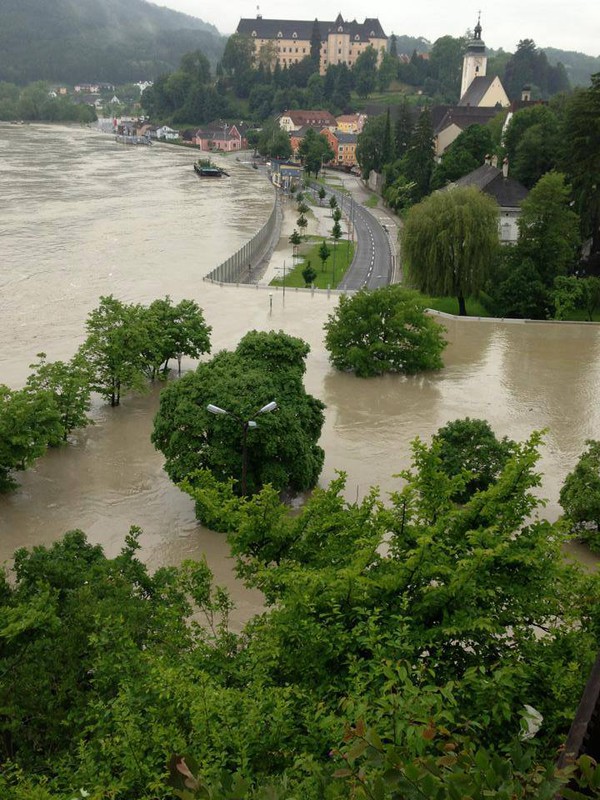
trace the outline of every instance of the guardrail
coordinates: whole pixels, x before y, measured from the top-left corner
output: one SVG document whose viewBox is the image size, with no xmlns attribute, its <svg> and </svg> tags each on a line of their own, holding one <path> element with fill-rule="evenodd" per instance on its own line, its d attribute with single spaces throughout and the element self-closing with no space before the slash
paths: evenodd
<svg viewBox="0 0 600 800">
<path fill-rule="evenodd" d="M 277 199 L 275 199 L 272 211 L 265 225 L 256 233 L 254 237 L 235 253 L 206 275 L 204 280 L 220 283 L 238 283 L 241 276 L 244 271 L 248 272 L 251 265 L 256 264 L 257 256 L 262 256 L 267 245 L 277 225 L 278 213 Z"/>
</svg>

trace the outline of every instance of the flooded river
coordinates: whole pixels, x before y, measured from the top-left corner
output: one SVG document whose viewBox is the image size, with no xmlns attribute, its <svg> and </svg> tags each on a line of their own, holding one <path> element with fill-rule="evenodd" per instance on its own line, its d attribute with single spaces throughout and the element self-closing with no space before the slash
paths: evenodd
<svg viewBox="0 0 600 800">
<path fill-rule="evenodd" d="M 393 475 L 410 463 L 410 442 L 417 434 L 426 439 L 446 421 L 463 416 L 487 418 L 497 433 L 521 440 L 535 429 L 548 429 L 540 467 L 545 475 L 541 494 L 549 500 L 545 515 L 554 519 L 560 512 L 556 499 L 565 474 L 572 468 L 587 439 L 600 437 L 600 413 L 596 399 L 600 382 L 600 327 L 591 325 L 525 324 L 446 320 L 449 343 L 441 373 L 410 378 L 388 377 L 364 381 L 332 371 L 322 344 L 322 325 L 337 301 L 333 296 L 275 292 L 271 309 L 266 289 L 217 287 L 203 282 L 201 277 L 250 238 L 268 217 L 272 206 L 272 188 L 254 171 L 228 158 L 231 180 L 198 181 L 191 166 L 196 154 L 172 146 L 126 147 L 84 128 L 0 125 L 0 382 L 16 387 L 22 386 L 37 352 L 44 350 L 50 359 L 69 358 L 83 338 L 85 317 L 103 295 L 111 293 L 127 302 L 147 302 L 169 293 L 176 302 L 185 296 L 199 301 L 212 328 L 213 351 L 234 346 L 247 329 L 282 329 L 311 343 L 305 385 L 328 405 L 322 443 L 327 455 L 321 483 L 326 484 L 339 469 L 348 472 L 348 497 L 353 499 L 377 483 L 384 493 L 398 487 Z M 77 434 L 72 444 L 43 458 L 28 472 L 18 475 L 20 489 L 0 498 L 0 561 L 8 559 L 16 547 L 52 542 L 69 529 L 80 527 L 111 556 L 117 552 L 131 523 L 142 527 L 143 558 L 153 567 L 205 554 L 218 582 L 228 585 L 238 606 L 238 621 L 249 617 L 260 599 L 234 582 L 224 538 L 196 525 L 191 500 L 173 487 L 162 470 L 162 458 L 148 441 L 158 394 L 126 398 L 121 408 L 94 406 L 94 426 Z"/>
</svg>

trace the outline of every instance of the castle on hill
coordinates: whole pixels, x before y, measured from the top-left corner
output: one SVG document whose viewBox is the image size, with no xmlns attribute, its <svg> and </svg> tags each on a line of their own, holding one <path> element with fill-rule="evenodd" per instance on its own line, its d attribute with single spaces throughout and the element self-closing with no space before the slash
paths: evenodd
<svg viewBox="0 0 600 800">
<path fill-rule="evenodd" d="M 236 33 L 253 39 L 256 59 L 272 67 L 277 63 L 282 67 L 288 67 L 311 55 L 311 42 L 320 41 L 319 62 L 320 75 L 324 75 L 329 65 L 343 63 L 352 67 L 361 53 L 371 46 L 377 52 L 379 64 L 387 47 L 387 38 L 378 19 L 374 18 L 366 18 L 362 24 L 355 20 L 347 23 L 339 13 L 337 19 L 331 22 L 317 20 L 311 21 L 263 19 L 260 14 L 255 18 L 241 18 Z"/>
</svg>

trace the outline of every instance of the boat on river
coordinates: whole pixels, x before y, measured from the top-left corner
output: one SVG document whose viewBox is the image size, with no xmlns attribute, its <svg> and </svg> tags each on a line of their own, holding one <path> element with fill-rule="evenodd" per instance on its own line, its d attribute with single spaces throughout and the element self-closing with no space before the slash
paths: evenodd
<svg viewBox="0 0 600 800">
<path fill-rule="evenodd" d="M 115 140 L 119 143 L 131 145 L 151 145 L 152 143 L 149 137 L 145 136 L 141 136 L 122 134 L 115 134 Z"/>
<path fill-rule="evenodd" d="M 229 178 L 229 174 L 223 169 L 214 164 L 210 159 L 201 159 L 194 163 L 194 169 L 197 175 L 201 177 L 207 177 L 216 178 L 225 176 Z"/>
</svg>

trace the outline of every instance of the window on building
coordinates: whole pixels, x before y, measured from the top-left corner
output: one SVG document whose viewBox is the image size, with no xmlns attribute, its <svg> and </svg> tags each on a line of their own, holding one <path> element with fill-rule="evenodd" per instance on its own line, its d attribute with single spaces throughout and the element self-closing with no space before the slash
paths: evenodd
<svg viewBox="0 0 600 800">
<path fill-rule="evenodd" d="M 338 48 L 338 55 L 341 55 L 342 51 L 341 48 Z"/>
<path fill-rule="evenodd" d="M 282 36 L 283 36 L 281 31 L 277 33 L 277 38 L 282 38 Z"/>
<path fill-rule="evenodd" d="M 292 37 L 293 39 L 297 39 L 297 33 L 295 32 L 293 32 Z"/>
<path fill-rule="evenodd" d="M 257 36 L 257 32 L 256 31 L 252 31 L 252 37 L 256 37 Z"/>
</svg>

